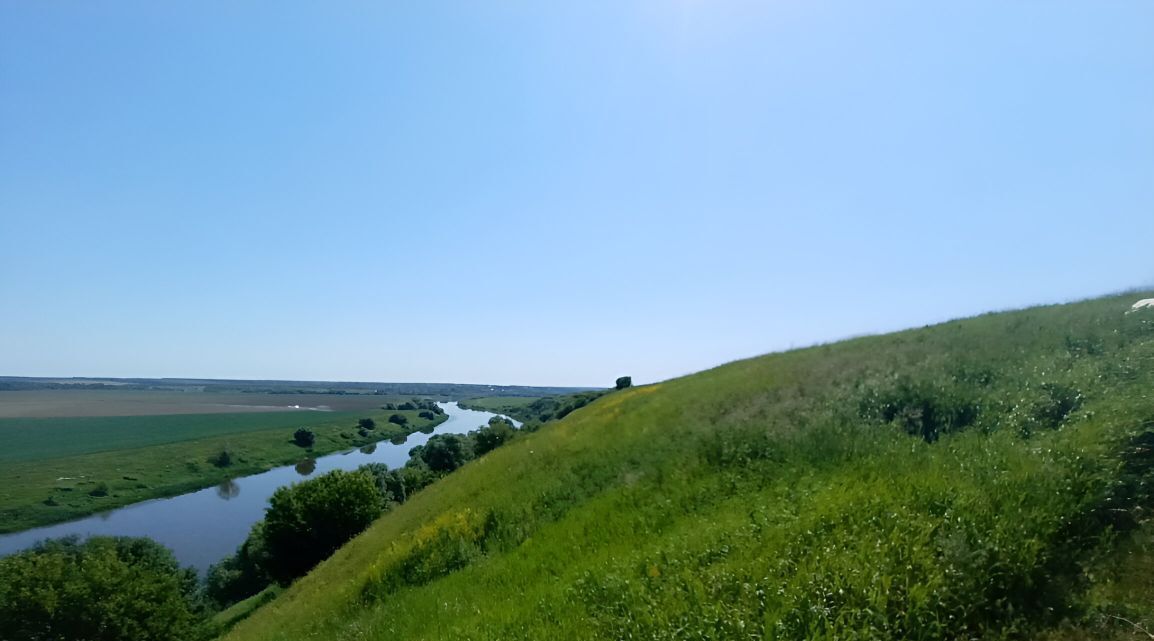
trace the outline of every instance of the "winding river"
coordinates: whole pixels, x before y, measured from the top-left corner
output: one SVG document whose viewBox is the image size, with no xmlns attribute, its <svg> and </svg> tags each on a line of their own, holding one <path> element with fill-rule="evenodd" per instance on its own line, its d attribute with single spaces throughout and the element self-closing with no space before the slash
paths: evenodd
<svg viewBox="0 0 1154 641">
<path fill-rule="evenodd" d="M 463 433 L 485 425 L 494 414 L 461 408 L 455 403 L 442 405 L 449 418 L 430 434 L 414 433 L 401 445 L 383 441 L 363 448 L 337 453 L 225 482 L 217 486 L 169 498 L 150 500 L 69 522 L 0 535 L 0 557 L 27 548 L 42 539 L 76 535 L 148 536 L 171 549 L 180 563 L 204 571 L 212 564 L 233 553 L 244 540 L 253 524 L 262 519 L 270 497 L 280 487 L 337 469 L 350 470 L 367 463 L 383 463 L 393 468 L 402 466 L 408 459 L 408 450 L 425 443 L 432 434 Z"/>
</svg>

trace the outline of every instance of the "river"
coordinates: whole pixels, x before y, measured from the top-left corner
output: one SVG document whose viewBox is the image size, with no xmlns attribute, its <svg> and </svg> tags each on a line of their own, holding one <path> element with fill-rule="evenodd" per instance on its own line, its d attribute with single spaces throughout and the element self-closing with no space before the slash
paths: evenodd
<svg viewBox="0 0 1154 641">
<path fill-rule="evenodd" d="M 262 519 L 270 498 L 277 488 L 337 469 L 350 470 L 367 463 L 383 463 L 393 468 L 402 466 L 408 459 L 409 450 L 426 442 L 433 434 L 464 433 L 486 424 L 495 414 L 461 408 L 455 403 L 441 405 L 449 418 L 436 427 L 432 434 L 415 433 L 400 445 L 384 441 L 363 448 L 337 453 L 225 482 L 217 486 L 169 498 L 150 500 L 73 521 L 8 534 L 0 535 L 0 556 L 8 555 L 29 547 L 39 540 L 74 535 L 147 536 L 171 549 L 180 563 L 203 572 L 212 564 L 233 553 L 246 538 L 253 524 Z"/>
</svg>

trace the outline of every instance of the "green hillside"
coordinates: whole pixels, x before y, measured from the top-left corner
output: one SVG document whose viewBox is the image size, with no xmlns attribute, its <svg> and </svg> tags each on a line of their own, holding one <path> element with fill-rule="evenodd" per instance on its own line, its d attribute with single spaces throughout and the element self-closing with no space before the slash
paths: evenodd
<svg viewBox="0 0 1154 641">
<path fill-rule="evenodd" d="M 791 639 L 1100 638 L 1154 628 L 1154 600 L 1148 576 L 1127 569 L 1150 566 L 1150 531 L 1142 525 L 1154 455 L 1154 310 L 1124 314 L 1135 299 L 1153 295 L 1136 293 L 1085 302 L 997 314 L 740 361 L 681 379 L 612 393 L 485 456 L 414 496 L 227 635 L 232 640 L 283 639 Z"/>
</svg>

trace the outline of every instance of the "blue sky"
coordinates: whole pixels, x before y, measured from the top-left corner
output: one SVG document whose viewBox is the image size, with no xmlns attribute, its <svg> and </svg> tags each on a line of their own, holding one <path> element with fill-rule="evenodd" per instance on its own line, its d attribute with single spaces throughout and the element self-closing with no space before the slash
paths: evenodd
<svg viewBox="0 0 1154 641">
<path fill-rule="evenodd" d="M 678 0 L 550 2 L 296 2 L 8 0 L 0 5 L 0 375 L 164 376 L 607 385 L 621 373 L 647 383 L 764 352 L 1001 309 L 1088 297 L 1154 281 L 1154 2 L 1134 1 L 869 2 Z"/>
</svg>

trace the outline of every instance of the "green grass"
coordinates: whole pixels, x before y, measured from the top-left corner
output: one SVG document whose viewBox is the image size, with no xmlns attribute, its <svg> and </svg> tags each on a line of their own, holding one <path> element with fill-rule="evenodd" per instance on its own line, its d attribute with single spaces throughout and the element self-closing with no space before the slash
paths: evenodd
<svg viewBox="0 0 1154 641">
<path fill-rule="evenodd" d="M 351 413 L 259 413 L 75 419 L 10 419 L 0 421 L 7 438 L 0 469 L 0 534 L 67 520 L 153 498 L 176 495 L 297 461 L 406 434 L 444 421 L 444 416 L 432 421 L 419 418 L 418 411 L 401 411 L 410 421 L 404 430 L 386 421 L 394 411 L 377 410 Z M 316 433 L 316 443 L 307 450 L 292 443 L 293 431 L 303 425 Z M 378 427 L 366 437 L 358 435 L 357 418 L 374 417 Z M 231 464 L 220 468 L 211 462 L 225 448 L 231 453 Z"/>
<path fill-rule="evenodd" d="M 209 438 L 225 438 L 250 432 L 276 430 L 289 434 L 298 427 L 334 423 L 355 424 L 361 413 L 284 412 L 265 413 L 195 414 L 149 416 L 44 418 L 18 418 L 0 419 L 0 441 L 6 445 L 0 452 L 0 463 L 38 460 L 145 447 Z"/>
<path fill-rule="evenodd" d="M 272 601 L 283 589 L 275 584 L 266 588 L 253 596 L 236 603 L 214 615 L 211 624 L 218 630 L 227 630 L 256 611 L 262 606 Z"/>
<path fill-rule="evenodd" d="M 417 494 L 224 637 L 231 640 L 324 639 L 861 639 L 1026 638 L 1091 624 L 1111 560 L 1138 538 L 1153 462 L 1143 457 L 1142 440 L 1154 437 L 1154 314 L 1122 314 L 1144 293 L 980 317 L 746 360 L 666 383 L 614 392 L 491 453 Z M 1130 618 L 1149 629 L 1153 621 L 1147 593 L 1128 602 Z M 1149 579 L 1130 579 L 1123 591 L 1149 590 Z M 1149 549 L 1138 546 L 1135 558 L 1149 564 Z"/>
</svg>

